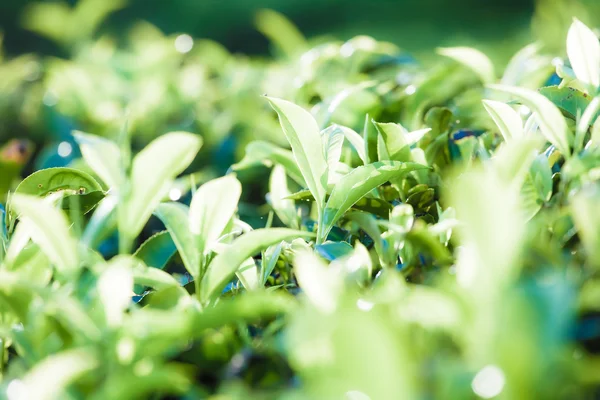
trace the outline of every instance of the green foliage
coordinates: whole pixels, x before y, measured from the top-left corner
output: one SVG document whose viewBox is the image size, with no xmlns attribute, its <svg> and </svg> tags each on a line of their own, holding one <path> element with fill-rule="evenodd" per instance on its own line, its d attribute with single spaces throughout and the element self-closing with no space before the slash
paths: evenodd
<svg viewBox="0 0 600 400">
<path fill-rule="evenodd" d="M 282 58 L 262 62 L 235 57 L 214 43 L 178 37 L 177 47 L 148 25 L 133 33 L 131 48 L 124 50 L 93 36 L 98 20 L 121 3 L 109 2 L 80 21 L 76 17 L 92 0 L 71 7 L 52 5 L 62 19 L 41 23 L 33 7 L 28 24 L 73 51 L 72 59 L 49 62 L 42 86 L 59 94 L 55 112 L 76 121 L 78 130 L 60 141 L 79 145 L 68 166 L 40 169 L 14 184 L 24 160 L 2 150 L 5 165 L 12 164 L 0 235 L 0 389 L 7 399 L 255 398 L 410 399 L 444 398 L 591 399 L 600 386 L 597 372 L 600 246 L 600 149 L 597 42 L 594 32 L 575 19 L 566 38 L 570 68 L 537 45 L 527 46 L 512 59 L 502 76 L 482 52 L 466 47 L 439 49 L 448 60 L 431 68 L 408 61 L 396 46 L 362 36 L 343 42 L 311 43 L 280 15 L 266 10 L 258 16 L 258 29 L 271 39 Z M 174 123 L 188 107 L 195 109 L 193 124 Z M 119 115 L 125 115 L 124 97 L 131 99 L 131 118 L 124 124 Z M 555 68 L 562 83 L 543 86 Z M 227 143 L 236 149 L 231 157 L 222 156 Z M 119 70 L 136 58 L 139 64 L 124 72 Z M 71 33 L 85 21 L 81 37 Z"/>
</svg>

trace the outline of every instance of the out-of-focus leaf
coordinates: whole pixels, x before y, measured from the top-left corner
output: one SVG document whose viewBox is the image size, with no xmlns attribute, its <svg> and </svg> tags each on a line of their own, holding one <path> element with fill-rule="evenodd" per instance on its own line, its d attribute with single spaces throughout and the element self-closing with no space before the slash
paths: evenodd
<svg viewBox="0 0 600 400">
<path fill-rule="evenodd" d="M 295 268 L 294 270 L 300 286 L 314 307 L 327 314 L 333 314 L 337 308 L 338 298 L 342 292 L 343 284 L 343 280 L 341 280 L 339 271 L 330 268 L 322 261 L 311 252 L 303 252 L 295 255 Z"/>
<path fill-rule="evenodd" d="M 439 54 L 453 59 L 469 68 L 478 75 L 482 82 L 487 84 L 495 82 L 495 74 L 493 65 L 487 56 L 478 50 L 466 47 L 455 47 L 453 48 L 440 48 L 437 50 Z"/>
<path fill-rule="evenodd" d="M 28 232 L 33 241 L 37 243 L 41 249 L 49 258 L 55 266 L 58 271 L 64 276 L 72 276 L 78 269 L 79 265 L 77 248 L 77 244 L 69 231 L 69 225 L 64 214 L 45 201 L 41 199 L 28 195 L 20 194 L 14 194 L 11 199 L 11 205 L 21 218 L 21 223 L 26 224 L 28 228 Z"/>
<path fill-rule="evenodd" d="M 575 18 L 568 32 L 567 39 L 567 53 L 573 69 L 578 79 L 585 84 L 590 86 L 597 90 L 600 85 L 600 45 L 598 38 L 594 32 L 579 20 Z"/>
<path fill-rule="evenodd" d="M 73 135 L 79 145 L 83 157 L 85 161 L 106 184 L 109 188 L 120 187 L 123 183 L 125 176 L 122 168 L 123 164 L 121 158 L 121 153 L 117 144 L 109 140 L 96 135 L 87 134 L 82 132 L 75 132 Z"/>
<path fill-rule="evenodd" d="M 572 200 L 571 213 L 578 231 L 590 260 L 596 267 L 600 266 L 600 231 L 598 228 L 600 225 L 600 214 L 599 210 L 600 202 L 600 192 L 596 186 L 591 186 L 585 188 L 573 196 Z"/>
<path fill-rule="evenodd" d="M 33 367 L 23 378 L 19 385 L 19 398 L 27 399 L 52 400 L 62 397 L 67 386 L 78 379 L 79 377 L 96 369 L 99 365 L 99 359 L 93 348 L 73 348 L 47 357 L 41 362 Z"/>
<path fill-rule="evenodd" d="M 483 104 L 486 110 L 490 115 L 498 127 L 505 141 L 509 141 L 513 137 L 519 137 L 523 136 L 523 123 L 519 114 L 511 107 L 505 103 L 489 100 L 483 100 Z"/>
<path fill-rule="evenodd" d="M 320 256 L 329 261 L 332 261 L 339 258 L 347 256 L 352 253 L 354 249 L 348 243 L 344 242 L 339 242 L 327 241 L 323 243 L 315 246 L 315 250 Z"/>
</svg>

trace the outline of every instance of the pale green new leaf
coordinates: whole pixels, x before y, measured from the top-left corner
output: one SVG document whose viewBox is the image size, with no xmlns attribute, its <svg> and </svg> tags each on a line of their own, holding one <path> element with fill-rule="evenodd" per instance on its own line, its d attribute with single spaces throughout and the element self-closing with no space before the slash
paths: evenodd
<svg viewBox="0 0 600 400">
<path fill-rule="evenodd" d="M 319 229 L 321 239 L 325 239 L 333 226 L 344 214 L 349 209 L 358 201 L 372 190 L 378 187 L 391 179 L 397 179 L 408 172 L 420 169 L 424 169 L 428 167 L 419 164 L 411 163 L 405 163 L 397 161 L 390 161 L 386 162 L 378 162 L 359 167 L 343 177 L 333 189 L 331 194 L 326 204 L 323 219 L 323 227 Z"/>
<path fill-rule="evenodd" d="M 381 123 L 373 121 L 374 124 L 380 136 L 383 140 L 386 150 L 390 160 L 399 161 L 409 161 L 410 157 L 410 150 L 409 145 L 406 139 L 407 130 L 398 124 L 392 123 Z M 378 139 L 378 146 L 381 145 Z"/>
<path fill-rule="evenodd" d="M 271 205 L 276 214 L 283 223 L 287 226 L 295 229 L 299 229 L 298 220 L 298 215 L 295 206 L 294 200 L 286 199 L 291 193 L 288 188 L 285 170 L 281 165 L 275 165 L 271 172 L 269 184 L 269 197 Z"/>
<path fill-rule="evenodd" d="M 259 286 L 259 272 L 255 262 L 253 258 L 249 257 L 246 261 L 242 263 L 236 274 L 242 284 L 246 290 L 256 290 Z"/>
<path fill-rule="evenodd" d="M 78 268 L 77 244 L 69 231 L 69 224 L 66 217 L 63 212 L 57 209 L 50 203 L 39 198 L 27 195 L 16 194 L 11 197 L 11 206 L 18 214 L 21 220 L 28 228 L 28 233 L 31 238 L 48 257 L 60 273 L 67 276 L 73 274 Z"/>
<path fill-rule="evenodd" d="M 122 168 L 121 152 L 117 144 L 105 138 L 95 135 L 88 134 L 81 132 L 74 132 L 73 134 L 75 139 L 79 145 L 83 157 L 85 161 L 106 184 L 109 188 L 120 187 L 123 182 L 125 177 Z"/>
<path fill-rule="evenodd" d="M 317 124 L 312 115 L 300 107 L 290 102 L 284 100 L 273 98 L 267 98 L 277 113 L 284 132 L 291 146 L 294 157 L 310 191 L 312 193 L 320 209 L 324 203 L 328 179 L 327 168 L 327 162 L 323 153 L 322 148 L 320 131 Z"/>
<path fill-rule="evenodd" d="M 134 158 L 132 167 L 130 192 L 126 204 L 126 212 L 120 213 L 120 229 L 125 231 L 131 237 L 137 236 L 156 207 L 171 187 L 174 179 L 189 166 L 195 157 L 202 143 L 201 138 L 197 135 L 184 132 L 172 132 L 155 139 Z"/>
<path fill-rule="evenodd" d="M 289 176 L 302 187 L 306 187 L 306 183 L 291 151 L 286 149 L 281 148 L 271 143 L 263 141 L 252 141 L 246 146 L 244 158 L 239 162 L 231 166 L 233 171 L 238 171 L 259 165 L 263 165 L 270 167 L 274 164 L 281 164 L 285 169 Z"/>
<path fill-rule="evenodd" d="M 73 348 L 47 357 L 33 367 L 24 377 L 19 388 L 19 399 L 53 400 L 65 397 L 64 391 L 66 387 L 83 375 L 87 374 L 97 368 L 99 364 L 98 354 L 91 348 Z"/>
<path fill-rule="evenodd" d="M 199 276 L 200 260 L 200 254 L 194 237 L 189 229 L 189 210 L 187 206 L 179 203 L 162 203 L 156 209 L 154 213 L 163 223 L 170 234 L 182 260 L 186 268 L 191 275 L 196 278 Z"/>
<path fill-rule="evenodd" d="M 494 66 L 488 57 L 480 51 L 473 48 L 465 47 L 454 47 L 452 48 L 441 48 L 437 49 L 437 52 L 442 55 L 453 59 L 469 68 L 478 75 L 482 82 L 487 84 L 495 81 L 495 77 Z"/>
<path fill-rule="evenodd" d="M 329 174 L 328 177 L 328 183 L 333 183 L 333 179 L 334 172 L 341 157 L 344 140 L 344 135 L 337 125 L 333 125 L 321 131 L 321 137 L 323 148 L 323 152 L 327 162 Z"/>
<path fill-rule="evenodd" d="M 234 175 L 229 175 L 212 180 L 202 185 L 194 194 L 190 205 L 189 216 L 189 229 L 192 234 L 196 236 L 197 247 L 201 254 L 209 250 L 213 243 L 220 237 L 227 225 L 234 215 L 237 208 L 242 189 L 241 184 Z"/>
<path fill-rule="evenodd" d="M 318 257 L 312 251 L 302 251 L 295 255 L 294 260 L 294 272 L 297 278 L 299 285 L 314 307 L 327 314 L 332 314 L 337 309 L 338 298 L 342 291 L 343 287 L 343 280 L 340 273 L 334 269 L 329 267 Z"/>
<path fill-rule="evenodd" d="M 574 195 L 571 200 L 571 213 L 584 247 L 588 255 L 591 262 L 596 266 L 600 266 L 600 191 L 595 187 L 591 186 L 585 188 Z"/>
<path fill-rule="evenodd" d="M 365 146 L 364 139 L 356 132 L 350 128 L 340 125 L 336 125 L 342 132 L 344 134 L 345 138 L 352 146 L 356 151 L 359 157 L 363 162 L 363 164 L 367 164 L 365 152 Z"/>
<path fill-rule="evenodd" d="M 210 264 L 201 284 L 201 301 L 206 302 L 216 298 L 229 281 L 237 271 L 242 263 L 265 248 L 285 240 L 289 240 L 301 237 L 309 238 L 315 235 L 311 233 L 284 228 L 272 228 L 268 229 L 259 229 L 246 233 L 231 243 L 231 247 L 216 256 Z"/>
<path fill-rule="evenodd" d="M 567 53 L 572 67 L 578 80 L 587 85 L 591 86 L 597 90 L 600 85 L 600 43 L 595 33 L 578 19 L 574 19 L 567 36 Z"/>
<path fill-rule="evenodd" d="M 566 122 L 560 111 L 552 102 L 542 95 L 534 91 L 529 89 L 499 85 L 489 85 L 490 88 L 512 95 L 520 99 L 522 103 L 529 107 L 534 113 L 542 133 L 548 141 L 554 145 L 565 157 L 569 157 L 570 153 L 570 144 L 571 140 Z"/>
<path fill-rule="evenodd" d="M 482 100 L 484 107 L 498 127 L 505 141 L 508 141 L 514 137 L 519 137 L 523 136 L 523 123 L 519 114 L 510 106 L 501 102 L 489 100 Z"/>
</svg>

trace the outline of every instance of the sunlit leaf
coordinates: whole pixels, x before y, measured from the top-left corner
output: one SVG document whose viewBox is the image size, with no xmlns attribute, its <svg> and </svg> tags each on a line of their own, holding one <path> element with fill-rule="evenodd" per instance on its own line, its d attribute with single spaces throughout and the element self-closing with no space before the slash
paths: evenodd
<svg viewBox="0 0 600 400">
<path fill-rule="evenodd" d="M 314 118 L 306 111 L 300 107 L 287 101 L 273 98 L 268 98 L 272 106 L 278 114 L 284 132 L 291 146 L 294 157 L 309 189 L 320 208 L 324 203 L 325 196 L 327 185 L 327 163 L 322 150 L 320 131 Z"/>
<path fill-rule="evenodd" d="M 121 230 L 131 237 L 135 237 L 140 231 L 154 210 L 171 186 L 176 176 L 185 170 L 195 157 L 200 147 L 202 142 L 199 136 L 183 132 L 173 132 L 161 136 L 153 141 L 136 156 L 133 161 L 131 176 L 131 188 L 124 209 L 119 216 Z"/>
<path fill-rule="evenodd" d="M 177 203 L 162 203 L 155 209 L 155 214 L 163 223 L 167 229 L 173 241 L 186 268 L 191 275 L 197 278 L 200 272 L 200 253 L 197 247 L 196 239 L 189 229 L 189 208 L 183 204 Z"/>
<path fill-rule="evenodd" d="M 197 247 L 201 253 L 209 251 L 214 242 L 219 238 L 234 215 L 237 208 L 242 189 L 239 181 L 232 174 L 227 176 L 209 181 L 201 186 L 194 194 L 190 205 L 189 214 L 189 229 L 192 234 L 196 236 Z"/>
<path fill-rule="evenodd" d="M 483 83 L 493 83 L 495 80 L 495 74 L 493 65 L 487 56 L 478 50 L 467 47 L 455 47 L 453 48 L 440 48 L 437 50 L 439 54 L 451 58 L 473 70 L 479 77 Z"/>
<path fill-rule="evenodd" d="M 46 201 L 29 195 L 15 194 L 11 199 L 11 205 L 18 214 L 21 220 L 28 228 L 28 233 L 33 241 L 36 242 L 52 262 L 60 273 L 65 276 L 71 276 L 78 270 L 79 264 L 77 253 L 77 244 L 69 230 L 69 224 L 65 215 Z"/>
<path fill-rule="evenodd" d="M 566 122 L 560 112 L 552 102 L 542 95 L 533 91 L 528 89 L 498 85 L 490 85 L 491 88 L 517 97 L 534 112 L 542 133 L 548 141 L 554 145 L 566 158 L 570 153 L 570 145 L 571 140 Z"/>
<path fill-rule="evenodd" d="M 574 19 L 567 36 L 567 53 L 573 69 L 579 81 L 592 86 L 596 91 L 600 85 L 600 44 L 595 33 L 578 19 Z"/>
<path fill-rule="evenodd" d="M 402 175 L 415 170 L 428 168 L 420 164 L 410 163 L 404 163 L 396 161 L 389 162 L 379 162 L 359 167 L 355 169 L 350 173 L 342 178 L 334 188 L 326 204 L 324 213 L 323 222 L 324 226 L 319 229 L 321 239 L 325 238 L 335 223 L 342 217 L 344 213 L 358 201 L 372 190 L 393 178 L 400 178 Z"/>
<path fill-rule="evenodd" d="M 520 115 L 511 107 L 505 103 L 489 100 L 483 100 L 483 104 L 486 110 L 490 115 L 498 127 L 505 141 L 509 141 L 513 137 L 519 137 L 523 136 L 523 123 Z"/>
<path fill-rule="evenodd" d="M 206 302 L 212 299 L 219 294 L 244 261 L 268 247 L 284 240 L 289 240 L 300 237 L 310 238 L 315 234 L 290 229 L 280 228 L 272 228 L 270 229 L 258 229 L 245 234 L 232 242 L 231 246 L 235 251 L 228 250 L 217 255 L 210 264 L 201 284 L 201 301 Z"/>
<path fill-rule="evenodd" d="M 122 169 L 121 153 L 117 144 L 109 140 L 102 137 L 81 132 L 75 132 L 73 135 L 80 147 L 82 155 L 85 161 L 106 184 L 109 188 L 120 187 L 124 180 L 124 173 Z"/>
</svg>

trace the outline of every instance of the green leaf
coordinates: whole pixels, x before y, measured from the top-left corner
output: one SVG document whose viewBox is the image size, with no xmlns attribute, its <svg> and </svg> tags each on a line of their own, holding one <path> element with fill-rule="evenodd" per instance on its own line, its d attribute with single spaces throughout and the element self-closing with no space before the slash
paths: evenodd
<svg viewBox="0 0 600 400">
<path fill-rule="evenodd" d="M 284 167 L 280 165 L 275 165 L 271 173 L 269 183 L 269 200 L 272 207 L 278 217 L 285 225 L 294 229 L 299 229 L 299 224 L 298 222 L 299 218 L 295 206 L 295 202 L 287 197 L 291 195 L 287 185 L 287 180 Z"/>
<path fill-rule="evenodd" d="M 162 270 L 171 258 L 177 251 L 177 249 L 169 232 L 167 231 L 161 231 L 148 238 L 136 251 L 133 256 L 142 261 L 145 265 Z"/>
<path fill-rule="evenodd" d="M 600 85 L 600 44 L 596 35 L 593 31 L 580 21 L 575 18 L 568 32 L 567 39 L 567 53 L 572 67 L 579 81 L 592 87 L 597 90 Z"/>
<path fill-rule="evenodd" d="M 32 239 L 48 257 L 55 266 L 58 272 L 66 276 L 72 276 L 78 269 L 77 243 L 71 235 L 69 231 L 69 224 L 64 213 L 58 210 L 46 201 L 32 196 L 20 194 L 14 194 L 11 199 L 11 205 L 19 215 L 21 222 L 27 226 L 29 235 Z"/>
<path fill-rule="evenodd" d="M 567 158 L 570 154 L 570 149 L 569 145 L 571 140 L 566 122 L 560 112 L 552 102 L 542 95 L 533 91 L 528 89 L 498 85 L 490 85 L 491 88 L 517 97 L 534 112 L 541 131 L 547 140 L 551 143 Z"/>
<path fill-rule="evenodd" d="M 112 194 L 109 194 L 101 201 L 88 222 L 81 238 L 81 242 L 87 246 L 95 248 L 115 230 L 117 225 L 117 216 L 116 209 L 118 202 L 116 195 Z"/>
<path fill-rule="evenodd" d="M 327 162 L 322 150 L 320 131 L 317 124 L 312 115 L 300 107 L 290 102 L 284 100 L 273 98 L 267 98 L 277 113 L 284 132 L 291 146 L 294 157 L 310 191 L 314 197 L 319 209 L 323 206 L 327 187 Z"/>
<path fill-rule="evenodd" d="M 22 379 L 19 398 L 23 398 L 41 400 L 53 400 L 59 398 L 64 398 L 64 390 L 73 382 L 83 375 L 87 374 L 96 369 L 99 365 L 99 360 L 97 355 L 93 348 L 73 348 L 56 354 L 50 355 L 32 368 Z"/>
<path fill-rule="evenodd" d="M 596 267 L 600 267 L 600 230 L 598 229 L 600 225 L 600 214 L 599 210 L 600 200 L 600 190 L 595 186 L 588 186 L 583 189 L 574 195 L 571 200 L 571 213 L 581 239 L 583 245 L 587 253 L 590 262 Z"/>
<path fill-rule="evenodd" d="M 302 53 L 308 49 L 308 45 L 306 40 L 294 24 L 289 21 L 285 16 L 275 11 L 266 9 L 261 9 L 256 16 L 256 25 L 258 30 L 262 33 L 274 44 L 280 49 L 283 54 L 290 58 Z"/>
<path fill-rule="evenodd" d="M 180 285 L 178 281 L 173 276 L 166 272 L 156 268 L 146 266 L 142 263 L 136 263 L 132 269 L 134 283 L 138 285 L 151 287 L 156 290 L 161 290 L 173 287 L 179 287 Z"/>
<path fill-rule="evenodd" d="M 131 238 L 136 237 L 142 229 L 156 207 L 171 187 L 175 178 L 188 167 L 195 157 L 202 143 L 201 138 L 194 134 L 183 132 L 173 132 L 161 136 L 153 141 L 134 158 L 132 167 L 130 192 L 125 205 L 125 210 L 119 214 L 120 232 L 125 233 Z"/>
<path fill-rule="evenodd" d="M 344 140 L 344 134 L 338 126 L 334 125 L 321 131 L 321 138 L 323 146 L 323 153 L 326 159 L 329 173 L 328 178 L 328 183 L 333 183 L 334 181 L 333 176 L 341 157 Z"/>
<path fill-rule="evenodd" d="M 85 172 L 71 168 L 61 167 L 59 168 L 50 168 L 37 171 L 25 178 L 15 189 L 15 193 L 20 194 L 39 196 L 42 197 L 55 192 L 63 191 L 67 194 L 84 194 L 97 191 L 102 191 L 102 188 L 94 178 Z"/>
<path fill-rule="evenodd" d="M 274 164 L 281 164 L 285 169 L 289 176 L 302 187 L 307 187 L 306 183 L 291 151 L 279 147 L 271 143 L 262 141 L 253 141 L 246 146 L 244 158 L 238 163 L 232 165 L 232 170 L 237 172 L 257 165 L 264 165 L 270 167 Z"/>
<path fill-rule="evenodd" d="M 498 127 L 505 141 L 508 141 L 514 137 L 519 137 L 523 136 L 523 122 L 520 115 L 509 105 L 501 102 L 489 100 L 482 100 L 484 106 L 486 110 L 490 115 Z"/>
<path fill-rule="evenodd" d="M 456 47 L 452 48 L 441 48 L 437 49 L 438 54 L 451 58 L 457 62 L 462 64 L 469 68 L 478 75 L 482 82 L 486 84 L 493 83 L 496 79 L 493 65 L 489 58 L 483 53 L 473 48 L 465 47 Z"/>
<path fill-rule="evenodd" d="M 590 96 L 578 90 L 571 87 L 547 86 L 539 89 L 538 91 L 556 105 L 563 114 L 570 119 L 577 120 L 584 112 L 587 109 L 590 102 Z"/>
<path fill-rule="evenodd" d="M 350 143 L 357 153 L 363 164 L 367 164 L 367 161 L 365 151 L 365 146 L 364 139 L 355 131 L 347 127 L 339 125 L 335 125 L 340 129 L 344 135 L 345 139 Z"/>
<path fill-rule="evenodd" d="M 234 322 L 243 321 L 252 321 L 263 318 L 273 317 L 282 314 L 289 313 L 297 307 L 296 301 L 291 296 L 282 294 L 280 292 L 252 291 L 233 298 L 224 299 L 220 301 L 213 307 L 206 308 L 196 315 L 193 321 L 193 331 L 195 336 L 199 336 L 207 329 L 215 329 Z"/>
<path fill-rule="evenodd" d="M 123 164 L 120 150 L 117 144 L 105 138 L 95 135 L 88 134 L 81 132 L 74 132 L 73 135 L 79 145 L 83 157 L 85 161 L 92 169 L 106 184 L 110 188 L 117 187 L 121 187 L 125 179 L 125 175 L 122 168 Z"/>
<path fill-rule="evenodd" d="M 343 283 L 340 272 L 328 267 L 323 261 L 310 251 L 302 251 L 294 257 L 294 271 L 300 286 L 314 307 L 327 314 L 332 314 L 336 311 L 338 303 L 338 299 L 342 292 L 343 288 Z"/>
<path fill-rule="evenodd" d="M 189 228 L 189 208 L 181 203 L 162 203 L 156 209 L 154 213 L 163 223 L 169 232 L 174 243 L 188 272 L 196 279 L 199 277 L 200 269 L 200 254 L 196 245 L 196 241 Z"/>
<path fill-rule="evenodd" d="M 217 255 L 210 264 L 206 273 L 202 281 L 201 290 L 201 301 L 207 302 L 216 298 L 244 261 L 270 246 L 285 240 L 294 239 L 300 237 L 309 238 L 315 235 L 311 233 L 284 228 L 271 228 L 269 229 L 259 229 L 246 233 L 232 242 L 231 249 L 235 249 L 235 251 L 227 250 Z"/>
<path fill-rule="evenodd" d="M 342 217 L 347 210 L 368 193 L 391 179 L 397 179 L 408 172 L 420 169 L 426 169 L 427 167 L 419 164 L 394 161 L 387 162 L 378 162 L 356 168 L 351 172 L 342 178 L 334 188 L 326 204 L 323 219 L 323 227 L 319 227 L 320 239 L 326 238 L 333 225 Z"/>
<path fill-rule="evenodd" d="M 237 208 L 242 189 L 239 181 L 232 174 L 227 176 L 209 181 L 201 186 L 194 194 L 191 203 L 189 213 L 189 229 L 192 234 L 196 236 L 196 240 L 198 251 L 202 254 L 211 251 L 212 246 L 222 234 L 227 225 L 234 215 Z"/>
<path fill-rule="evenodd" d="M 327 241 L 319 245 L 315 245 L 315 249 L 318 254 L 326 260 L 330 261 L 350 255 L 354 250 L 352 246 L 346 242 L 339 242 Z"/>
</svg>

